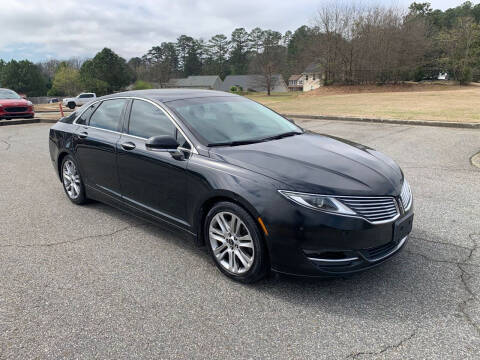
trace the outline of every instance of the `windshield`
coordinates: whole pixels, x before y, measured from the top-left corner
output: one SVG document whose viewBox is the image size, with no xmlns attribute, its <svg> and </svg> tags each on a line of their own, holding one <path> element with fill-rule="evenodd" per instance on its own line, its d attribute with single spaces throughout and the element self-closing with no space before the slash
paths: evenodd
<svg viewBox="0 0 480 360">
<path fill-rule="evenodd" d="M 267 108 L 255 102 L 242 97 L 226 97 L 212 97 L 188 99 L 166 102 L 165 104 L 177 114 L 204 145 L 212 146 L 219 145 L 231 145 L 264 141 L 272 138 L 300 134 L 302 130 L 291 122 Z"/>
<path fill-rule="evenodd" d="M 0 89 L 0 99 L 21 99 L 21 98 L 18 94 L 11 90 L 8 90 Z"/>
</svg>

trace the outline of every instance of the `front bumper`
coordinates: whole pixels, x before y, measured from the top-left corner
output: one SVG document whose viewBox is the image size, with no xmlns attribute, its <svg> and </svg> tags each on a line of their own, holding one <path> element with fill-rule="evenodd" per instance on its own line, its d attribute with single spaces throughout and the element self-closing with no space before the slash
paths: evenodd
<svg viewBox="0 0 480 360">
<path fill-rule="evenodd" d="M 407 212 L 402 211 L 396 220 L 388 223 L 378 224 L 373 224 L 361 218 L 347 217 L 322 212 L 301 207 L 287 201 L 280 205 L 271 207 L 262 218 L 267 224 L 269 234 L 266 238 L 273 271 L 292 275 L 329 277 L 349 274 L 362 271 L 376 266 L 386 261 L 402 250 L 408 240 L 408 235 L 411 230 L 413 219 L 413 204 Z M 405 223 L 409 224 L 407 230 L 398 237 L 399 233 L 395 228 L 396 224 Z"/>
<path fill-rule="evenodd" d="M 33 108 L 31 109 L 27 109 L 26 111 L 18 112 L 11 112 L 7 111 L 3 108 L 0 108 L 0 119 L 5 119 L 24 118 L 33 118 L 35 114 Z"/>
</svg>

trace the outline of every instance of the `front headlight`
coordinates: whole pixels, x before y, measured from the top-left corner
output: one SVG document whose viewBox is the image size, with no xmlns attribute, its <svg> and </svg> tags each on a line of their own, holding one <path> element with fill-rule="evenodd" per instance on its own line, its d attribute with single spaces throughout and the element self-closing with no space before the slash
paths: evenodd
<svg viewBox="0 0 480 360">
<path fill-rule="evenodd" d="M 288 199 L 296 203 L 305 207 L 317 210 L 336 213 L 348 215 L 356 215 L 355 212 L 333 197 L 321 195 L 310 194 L 287 191 L 283 190 L 279 190 L 280 193 Z"/>
<path fill-rule="evenodd" d="M 29 106 L 33 106 L 33 103 L 31 101 L 27 101 L 27 105 Z"/>
</svg>

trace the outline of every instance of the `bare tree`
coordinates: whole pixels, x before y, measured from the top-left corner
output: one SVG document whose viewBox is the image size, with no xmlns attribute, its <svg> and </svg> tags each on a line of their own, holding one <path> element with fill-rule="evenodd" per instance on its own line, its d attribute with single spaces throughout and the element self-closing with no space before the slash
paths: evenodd
<svg viewBox="0 0 480 360">
<path fill-rule="evenodd" d="M 426 49 L 426 28 L 421 18 L 409 18 L 399 9 L 394 7 L 372 6 L 360 6 L 340 1 L 336 1 L 324 5 L 319 11 L 314 20 L 318 31 L 315 47 L 317 61 L 322 64 L 325 70 L 325 79 L 326 83 L 340 82 L 349 84 L 367 82 L 377 82 L 398 81 L 405 77 L 405 73 L 422 62 Z"/>
<path fill-rule="evenodd" d="M 269 97 L 273 88 L 275 87 L 277 79 L 275 75 L 281 72 L 281 71 L 286 59 L 286 51 L 285 47 L 281 46 L 280 43 L 282 39 L 282 35 L 278 32 L 270 30 L 267 30 L 263 32 L 261 45 L 256 48 L 258 52 L 255 56 L 252 63 L 255 72 L 261 75 L 258 79 L 258 84 L 265 88 Z"/>
</svg>

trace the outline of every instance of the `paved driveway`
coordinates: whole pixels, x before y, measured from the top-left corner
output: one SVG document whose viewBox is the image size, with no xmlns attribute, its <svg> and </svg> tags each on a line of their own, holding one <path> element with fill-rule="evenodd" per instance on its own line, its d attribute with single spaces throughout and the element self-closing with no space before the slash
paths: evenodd
<svg viewBox="0 0 480 360">
<path fill-rule="evenodd" d="M 377 148 L 397 160 L 404 170 L 415 194 L 416 221 L 410 241 L 401 254 L 377 269 L 347 279 L 325 280 L 305 280 L 283 277 L 273 277 L 253 286 L 234 284 L 219 273 L 205 251 L 178 236 L 98 203 L 78 207 L 68 202 L 50 163 L 48 152 L 48 124 L 0 127 L 0 358 L 269 358 L 308 358 L 325 359 L 348 358 L 478 358 L 480 354 L 480 170 L 471 165 L 469 158 L 480 149 L 480 131 L 428 127 L 316 121 L 305 121 L 304 126 L 313 130 L 347 138 Z"/>
</svg>

